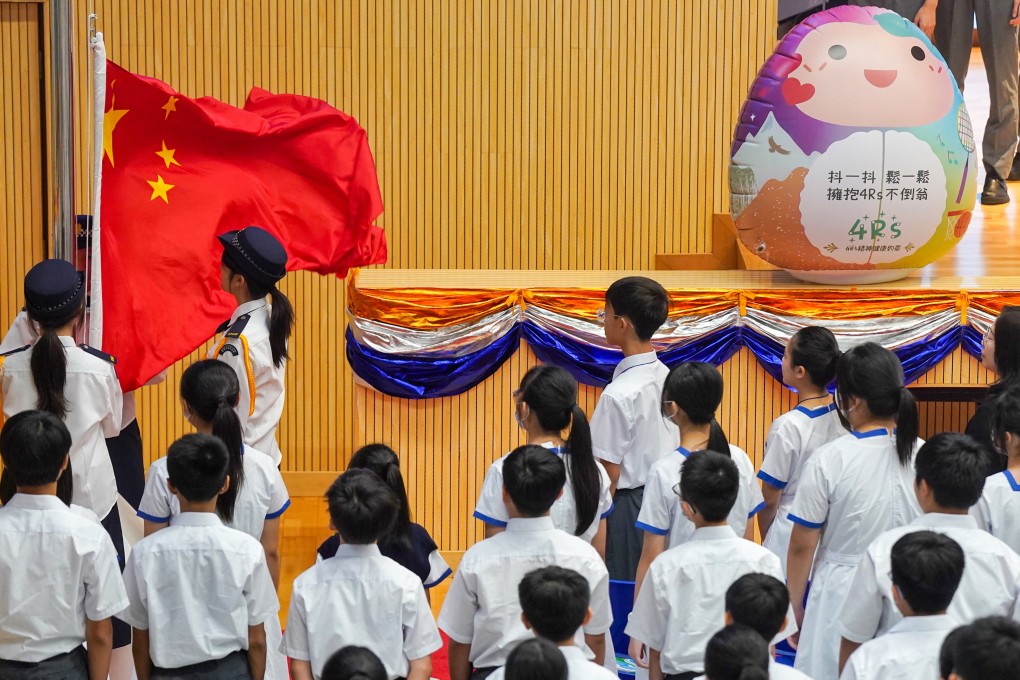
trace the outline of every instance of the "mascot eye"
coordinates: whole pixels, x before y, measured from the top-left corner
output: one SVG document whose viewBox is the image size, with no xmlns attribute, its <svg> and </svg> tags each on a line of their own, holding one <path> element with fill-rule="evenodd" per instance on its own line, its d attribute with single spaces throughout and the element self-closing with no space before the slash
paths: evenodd
<svg viewBox="0 0 1020 680">
<path fill-rule="evenodd" d="M 837 44 L 831 46 L 828 51 L 829 57 L 835 60 L 840 60 L 844 59 L 847 55 L 847 49 L 841 45 Z"/>
<path fill-rule="evenodd" d="M 925 51 L 919 46 L 914 45 L 911 49 L 911 56 L 918 61 L 925 61 Z"/>
<path fill-rule="evenodd" d="M 756 252 L 759 253 L 763 253 L 766 249 L 766 245 L 763 241 L 756 246 Z"/>
</svg>

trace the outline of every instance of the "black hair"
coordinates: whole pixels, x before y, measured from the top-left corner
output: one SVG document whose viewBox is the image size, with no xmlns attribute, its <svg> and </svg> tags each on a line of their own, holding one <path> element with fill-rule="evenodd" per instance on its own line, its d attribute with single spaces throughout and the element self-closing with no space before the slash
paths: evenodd
<svg viewBox="0 0 1020 680">
<path fill-rule="evenodd" d="M 525 575 L 518 585 L 518 595 L 522 612 L 536 633 L 541 637 L 556 643 L 561 643 L 572 638 L 584 622 L 590 604 L 590 587 L 585 578 L 576 571 L 556 566 L 549 566 L 532 571 Z"/>
<path fill-rule="evenodd" d="M 733 461 L 729 456 L 709 450 L 702 450 L 691 453 L 682 464 L 680 484 L 681 498 L 701 514 L 707 522 L 721 522 L 726 520 L 737 499 L 740 481 L 738 469 Z"/>
<path fill-rule="evenodd" d="M 187 434 L 171 444 L 167 451 L 166 464 L 169 481 L 181 496 L 191 502 L 204 502 L 215 498 L 223 487 L 228 475 L 230 456 L 225 444 L 216 436 L 203 434 Z"/>
<path fill-rule="evenodd" d="M 994 358 L 998 374 L 998 378 L 992 387 L 993 394 L 1008 385 L 1020 383 L 1020 306 L 1005 306 L 993 324 L 995 341 Z"/>
<path fill-rule="evenodd" d="M 711 680 L 769 680 L 769 643 L 751 627 L 738 624 L 733 624 L 723 628 L 713 635 L 706 645 L 704 660 L 705 677 Z"/>
<path fill-rule="evenodd" d="M 61 316 L 55 318 L 41 319 L 28 312 L 29 318 L 38 325 L 41 333 L 31 350 L 30 365 L 32 379 L 37 392 L 37 409 L 51 413 L 62 419 L 68 414 L 69 406 L 65 393 L 67 361 L 64 348 L 56 332 L 84 313 L 84 300 L 80 305 L 74 307 Z"/>
<path fill-rule="evenodd" d="M 399 506 L 392 527 L 379 541 L 380 545 L 387 548 L 394 548 L 401 551 L 408 551 L 412 548 L 410 507 L 397 455 L 390 447 L 380 443 L 373 443 L 362 447 L 354 453 L 348 465 L 348 469 L 361 468 L 371 470 L 383 480 L 394 494 Z"/>
<path fill-rule="evenodd" d="M 725 594 L 725 608 L 732 618 L 733 622 L 751 627 L 767 640 L 771 640 L 782 630 L 788 611 L 790 602 L 788 590 L 785 584 L 774 577 L 763 573 L 750 573 L 740 577 L 730 585 Z"/>
<path fill-rule="evenodd" d="M 808 326 L 800 329 L 790 338 L 789 345 L 792 366 L 803 366 L 815 386 L 824 389 L 834 380 L 838 361 L 841 354 L 835 335 L 827 328 L 819 326 Z"/>
<path fill-rule="evenodd" d="M 965 559 L 963 550 L 957 542 L 945 535 L 926 530 L 908 533 L 897 540 L 891 548 L 891 580 L 914 613 L 920 615 L 931 615 L 945 611 L 949 606 L 958 587 L 964 571 Z"/>
<path fill-rule="evenodd" d="M 954 672 L 963 680 L 1003 680 L 1016 677 L 1017 669 L 1020 665 L 1020 624 L 1004 616 L 989 616 L 974 621 L 953 631 L 944 641 L 940 655 L 940 670 L 948 667 L 950 672 Z"/>
<path fill-rule="evenodd" d="M 331 655 L 326 662 L 321 671 L 321 680 L 388 680 L 385 667 L 378 657 L 368 648 L 350 645 L 342 648 Z"/>
<path fill-rule="evenodd" d="M 525 517 L 539 517 L 547 513 L 559 495 L 566 481 L 565 465 L 558 455 L 543 447 L 534 445 L 524 445 L 513 450 L 504 460 L 503 469 L 504 486 L 510 498 L 521 515 Z"/>
<path fill-rule="evenodd" d="M 269 338 L 274 366 L 279 368 L 289 356 L 287 344 L 295 321 L 295 316 L 292 304 L 286 296 L 279 290 L 275 284 L 265 284 L 255 281 L 233 267 L 225 251 L 220 261 L 232 275 L 240 275 L 244 278 L 252 299 L 261 299 L 270 296 L 271 300 L 271 313 L 269 321 Z"/>
<path fill-rule="evenodd" d="M 640 340 L 647 342 L 668 318 L 669 304 L 669 296 L 661 284 L 649 278 L 637 276 L 618 279 L 606 290 L 605 299 L 607 303 L 611 304 L 615 313 L 628 319 L 634 328 L 635 333 Z"/>
<path fill-rule="evenodd" d="M 673 401 L 694 424 L 710 424 L 709 438 L 705 448 L 730 456 L 729 444 L 725 434 L 715 417 L 715 413 L 722 401 L 724 382 L 719 370 L 712 364 L 692 361 L 679 364 L 670 371 L 665 380 L 663 388 L 663 400 Z"/>
<path fill-rule="evenodd" d="M 397 515 L 399 503 L 394 493 L 380 477 L 370 470 L 362 468 L 354 468 L 342 473 L 327 490 L 326 495 L 330 517 L 333 524 L 344 543 L 358 545 L 372 544 L 388 533 Z"/>
<path fill-rule="evenodd" d="M 556 645 L 541 638 L 532 638 L 519 643 L 509 654 L 505 667 L 505 680 L 568 680 L 568 671 L 566 661 L 562 653 Z"/>
<path fill-rule="evenodd" d="M 941 507 L 962 510 L 967 510 L 977 503 L 981 496 L 986 478 L 991 471 L 989 458 L 984 447 L 971 437 L 963 434 L 946 432 L 934 436 L 921 446 L 915 460 L 915 482 L 920 483 L 923 479 L 932 490 L 935 502 Z"/>
<path fill-rule="evenodd" d="M 1008 432 L 1020 438 L 1020 383 L 1005 387 L 995 398 L 995 406 L 991 429 L 992 441 L 1004 454 L 1006 449 L 1005 436 Z"/>
<path fill-rule="evenodd" d="M 21 487 L 40 486 L 56 482 L 61 475 L 61 469 L 67 461 L 72 442 L 70 433 L 60 418 L 46 411 L 30 410 L 18 413 L 7 420 L 0 432 L 0 453 L 4 466 L 4 475 L 8 486 Z"/>
<path fill-rule="evenodd" d="M 866 404 L 870 413 L 879 418 L 895 418 L 896 428 L 896 447 L 898 460 L 903 467 L 910 463 L 919 431 L 919 423 L 915 400 L 911 392 L 905 387 L 902 366 L 895 354 L 873 342 L 866 342 L 855 347 L 842 354 L 837 366 L 837 380 L 840 408 L 845 410 L 846 399 L 857 396 Z"/>
<path fill-rule="evenodd" d="M 582 535 L 591 525 L 597 514 L 601 488 L 601 479 L 593 451 L 590 427 L 586 415 L 577 403 L 578 383 L 564 368 L 548 365 L 539 365 L 531 368 L 523 377 L 520 384 L 520 399 L 529 406 L 543 429 L 550 432 L 561 432 L 569 427 L 570 432 L 565 446 L 570 455 L 568 472 L 575 501 L 577 517 L 574 535 Z"/>
<path fill-rule="evenodd" d="M 239 399 L 239 383 L 234 370 L 222 362 L 212 359 L 207 359 L 193 363 L 182 374 L 180 385 L 180 396 L 192 411 L 212 426 L 212 434 L 222 440 L 231 456 L 228 471 L 230 482 L 228 489 L 217 498 L 217 512 L 226 523 L 233 520 L 236 501 L 244 482 L 243 450 L 244 446 L 242 425 L 235 409 Z"/>
</svg>

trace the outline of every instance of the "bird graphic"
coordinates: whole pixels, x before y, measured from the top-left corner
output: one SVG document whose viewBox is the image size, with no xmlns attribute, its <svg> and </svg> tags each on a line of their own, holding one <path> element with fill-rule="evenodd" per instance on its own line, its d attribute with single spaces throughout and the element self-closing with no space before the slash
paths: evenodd
<svg viewBox="0 0 1020 680">
<path fill-rule="evenodd" d="M 769 153 L 777 153 L 781 155 L 789 155 L 791 152 L 785 149 L 770 136 L 768 139 L 769 149 Z"/>
</svg>

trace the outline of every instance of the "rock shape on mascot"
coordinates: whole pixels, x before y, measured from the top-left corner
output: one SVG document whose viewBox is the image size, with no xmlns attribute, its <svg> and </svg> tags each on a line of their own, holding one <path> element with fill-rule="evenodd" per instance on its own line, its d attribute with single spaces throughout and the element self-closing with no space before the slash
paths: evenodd
<svg viewBox="0 0 1020 680">
<path fill-rule="evenodd" d="M 963 98 L 944 59 L 917 26 L 895 13 L 872 7 L 842 6 L 810 16 L 785 37 L 759 73 L 743 106 L 732 144 L 730 178 L 731 208 L 740 240 L 752 253 L 804 280 L 832 284 L 875 283 L 895 280 L 936 260 L 954 246 L 967 230 L 976 197 L 976 161 L 972 128 Z"/>
</svg>

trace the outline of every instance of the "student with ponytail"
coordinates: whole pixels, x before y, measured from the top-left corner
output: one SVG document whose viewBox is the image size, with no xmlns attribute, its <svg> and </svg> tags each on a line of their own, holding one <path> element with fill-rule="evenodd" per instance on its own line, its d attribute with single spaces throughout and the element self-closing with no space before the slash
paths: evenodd
<svg viewBox="0 0 1020 680">
<path fill-rule="evenodd" d="M 208 358 L 215 358 L 229 365 L 237 374 L 240 385 L 240 398 L 236 407 L 243 429 L 245 442 L 260 451 L 265 451 L 278 467 L 283 456 L 275 437 L 284 404 L 284 374 L 288 351 L 288 342 L 294 322 L 294 311 L 288 298 L 277 289 L 277 283 L 286 275 L 287 254 L 280 242 L 266 230 L 251 226 L 241 230 L 224 233 L 218 237 L 224 248 L 221 267 L 221 288 L 235 298 L 238 305 L 230 319 L 221 326 L 222 336 L 210 351 Z"/>
<path fill-rule="evenodd" d="M 429 533 L 423 526 L 412 522 L 409 503 L 397 455 L 389 446 L 375 442 L 356 450 L 348 465 L 348 470 L 362 468 L 370 470 L 380 477 L 395 494 L 399 505 L 394 523 L 387 533 L 379 539 L 378 543 L 381 554 L 397 562 L 420 578 L 426 593 L 451 575 L 452 571 Z M 340 537 L 336 533 L 318 547 L 316 562 L 330 558 L 337 554 L 340 544 Z"/>
<path fill-rule="evenodd" d="M 796 496 L 788 516 L 794 525 L 787 560 L 787 577 L 790 597 L 800 630 L 796 667 L 811 677 L 826 678 L 837 676 L 840 635 L 838 612 L 848 592 L 858 563 L 872 541 L 884 532 L 911 522 L 922 513 L 915 495 L 913 461 L 921 442 L 918 438 L 918 418 L 914 398 L 904 385 L 903 370 L 895 354 L 870 341 L 844 352 L 837 365 L 837 404 L 852 431 L 817 450 L 806 464 Z M 810 594 L 804 606 L 809 574 L 812 580 Z"/>
<path fill-rule="evenodd" d="M 530 369 L 523 377 L 519 387 L 513 394 L 515 403 L 514 418 L 527 435 L 527 443 L 542 446 L 562 456 L 567 469 L 567 481 L 561 497 L 552 505 L 551 514 L 555 527 L 588 541 L 604 556 L 605 546 L 606 518 L 612 510 L 610 479 L 604 467 L 594 458 L 589 424 L 583 410 L 577 404 L 577 382 L 565 369 L 549 365 L 538 365 Z M 503 456 L 491 465 L 486 475 L 474 515 L 485 523 L 485 534 L 488 538 L 504 530 L 510 517 L 503 501 Z M 564 441 L 562 434 L 569 429 L 568 437 Z"/>
</svg>

